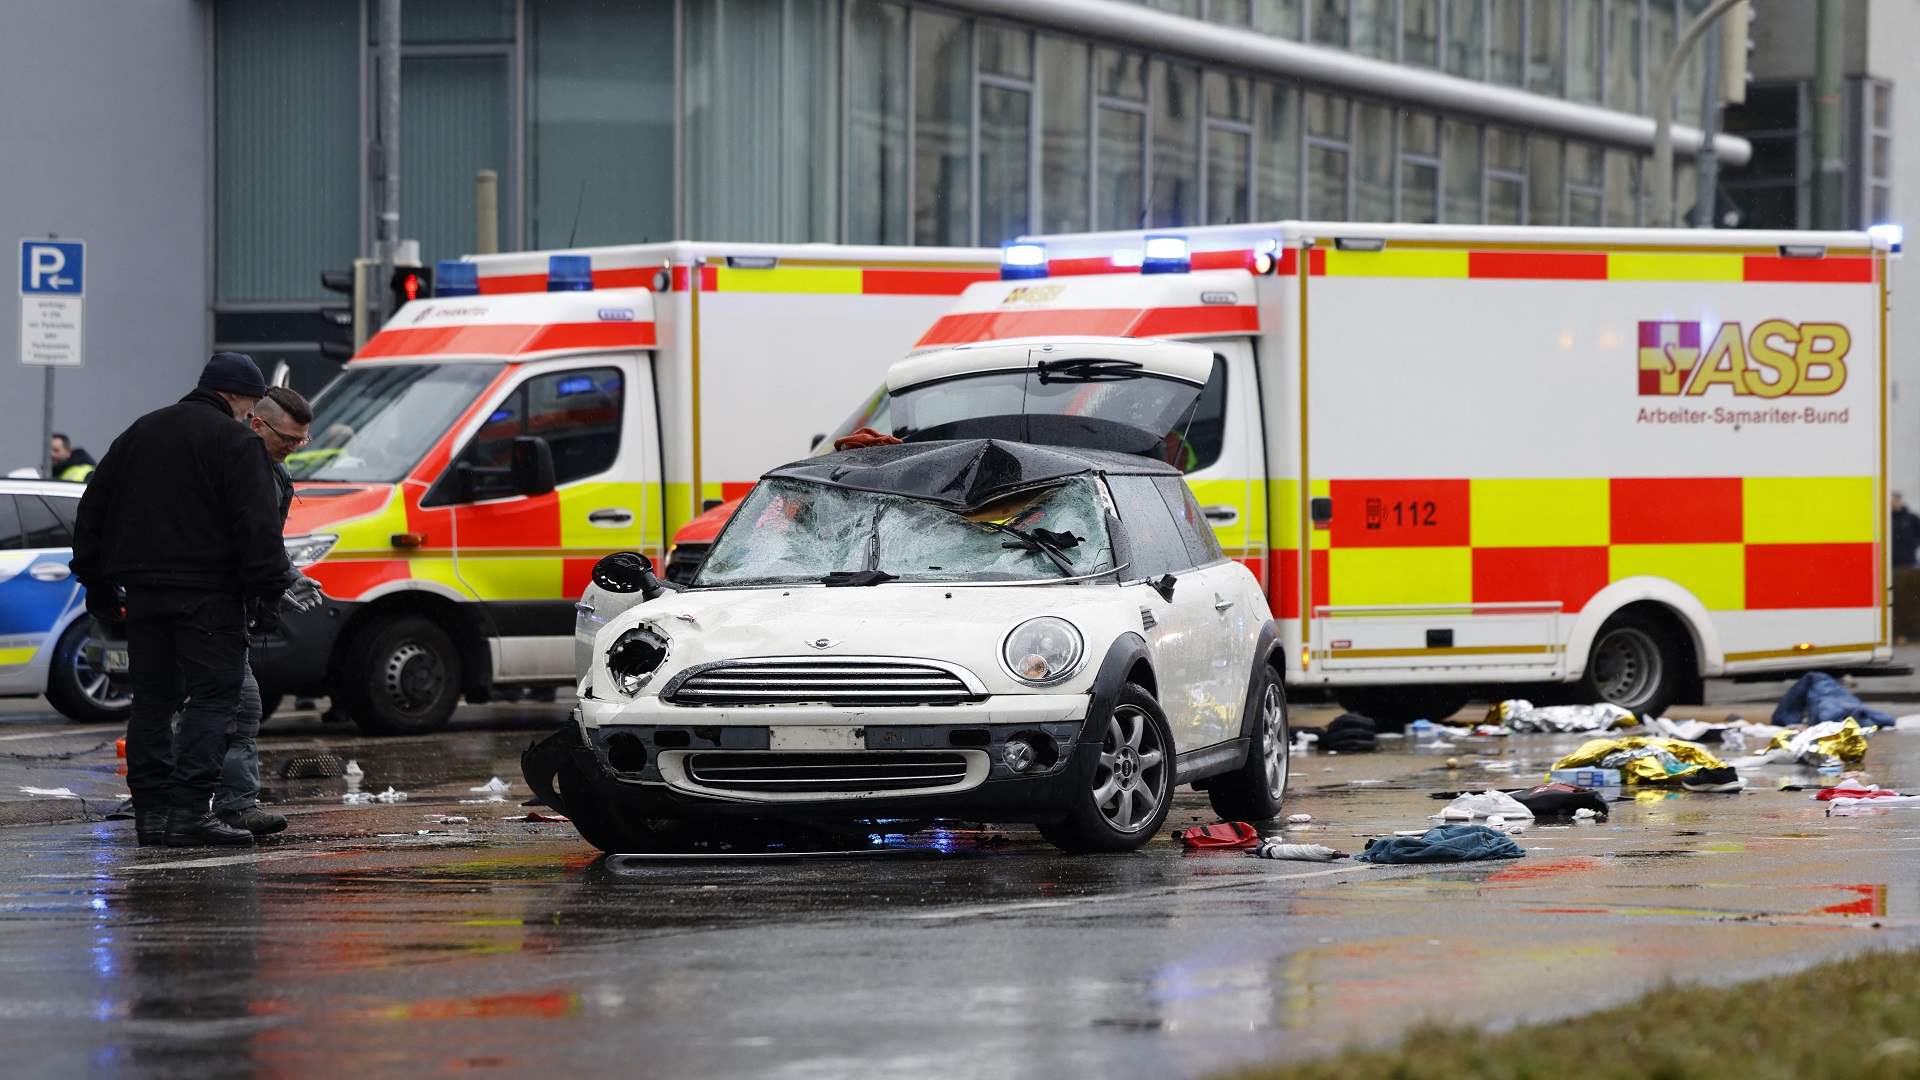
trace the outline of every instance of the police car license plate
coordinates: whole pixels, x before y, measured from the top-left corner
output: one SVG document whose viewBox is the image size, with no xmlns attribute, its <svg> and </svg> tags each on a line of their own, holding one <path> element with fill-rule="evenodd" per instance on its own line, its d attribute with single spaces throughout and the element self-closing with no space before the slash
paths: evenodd
<svg viewBox="0 0 1920 1080">
<path fill-rule="evenodd" d="M 104 650 L 103 665 L 106 674 L 113 676 L 126 675 L 130 670 L 130 664 L 128 650 L 123 648 L 117 649 L 111 648 Z"/>
<path fill-rule="evenodd" d="M 769 729 L 769 749 L 775 751 L 824 751 L 865 749 L 864 728 L 843 726 L 774 726 Z"/>
</svg>

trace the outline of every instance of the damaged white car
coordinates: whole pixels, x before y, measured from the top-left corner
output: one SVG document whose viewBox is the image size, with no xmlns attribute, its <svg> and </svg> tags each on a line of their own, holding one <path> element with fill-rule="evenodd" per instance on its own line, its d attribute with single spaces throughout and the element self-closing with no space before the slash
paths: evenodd
<svg viewBox="0 0 1920 1080">
<path fill-rule="evenodd" d="M 1203 786 L 1223 817 L 1262 820 L 1278 813 L 1287 781 L 1287 719 L 1273 624 L 1252 573 L 1223 554 L 1177 469 L 1136 453 L 969 438 L 918 439 L 827 454 L 766 473 L 721 535 L 689 588 L 663 586 L 641 555 L 611 555 L 595 573 L 598 590 L 646 599 L 592 629 L 575 720 L 524 755 L 527 782 L 599 849 L 636 851 L 665 820 L 722 815 L 828 821 L 952 818 L 1036 824 L 1050 841 L 1071 851 L 1125 851 L 1146 843 L 1166 820 L 1176 784 Z M 1212 357 L 1190 346 L 1159 345 L 1159 362 L 1127 367 L 1036 351 L 1028 394 L 1071 395 L 1130 379 L 1167 380 L 1190 405 Z M 1156 423 L 1127 436 L 1157 441 Z"/>
</svg>

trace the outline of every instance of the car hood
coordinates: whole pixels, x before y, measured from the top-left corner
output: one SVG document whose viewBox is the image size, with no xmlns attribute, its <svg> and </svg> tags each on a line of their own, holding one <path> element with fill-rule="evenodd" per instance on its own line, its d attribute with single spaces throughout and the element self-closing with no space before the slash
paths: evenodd
<svg viewBox="0 0 1920 1080">
<path fill-rule="evenodd" d="M 1137 588 L 1104 583 L 1051 586 L 949 586 L 892 584 L 847 588 L 795 587 L 687 591 L 644 603 L 612 619 L 599 633 L 593 662 L 597 673 L 617 636 L 645 622 L 671 641 L 669 657 L 644 692 L 654 693 L 682 669 L 719 661 L 771 657 L 892 657 L 940 660 L 967 668 L 991 692 L 1034 692 L 1003 671 L 1000 648 L 1010 630 L 1027 619 L 1050 614 L 1072 621 L 1082 632 L 1087 658 L 1076 675 L 1048 692 L 1078 692 L 1088 687 L 1098 663 L 1117 634 L 1139 629 Z"/>
</svg>

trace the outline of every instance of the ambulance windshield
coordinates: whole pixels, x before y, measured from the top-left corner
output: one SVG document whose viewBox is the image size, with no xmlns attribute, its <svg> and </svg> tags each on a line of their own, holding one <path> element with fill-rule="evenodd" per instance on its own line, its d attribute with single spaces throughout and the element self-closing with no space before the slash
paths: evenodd
<svg viewBox="0 0 1920 1080">
<path fill-rule="evenodd" d="M 352 367 L 329 385 L 316 401 L 310 446 L 289 456 L 285 465 L 294 480 L 387 483 L 400 481 L 498 375 L 502 364 L 382 364 Z"/>
</svg>

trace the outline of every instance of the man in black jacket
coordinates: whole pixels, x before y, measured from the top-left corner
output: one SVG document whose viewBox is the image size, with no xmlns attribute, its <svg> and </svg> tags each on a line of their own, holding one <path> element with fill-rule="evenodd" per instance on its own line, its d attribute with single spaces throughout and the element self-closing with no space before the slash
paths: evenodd
<svg viewBox="0 0 1920 1080">
<path fill-rule="evenodd" d="M 249 615 L 257 625 L 274 623 L 280 597 L 294 579 L 282 539 L 272 470 L 260 440 L 240 421 L 267 389 L 255 363 L 244 354 L 222 352 L 209 359 L 196 389 L 177 403 L 143 416 L 116 439 L 96 469 L 79 506 L 71 570 L 87 591 L 87 608 L 97 619 L 126 621 L 133 694 L 126 748 L 139 843 L 175 846 L 252 843 L 251 833 L 222 823 L 209 808 L 241 690 Z M 170 720 L 181 709 L 177 735 Z M 125 590 L 124 614 L 116 599 Z"/>
</svg>

